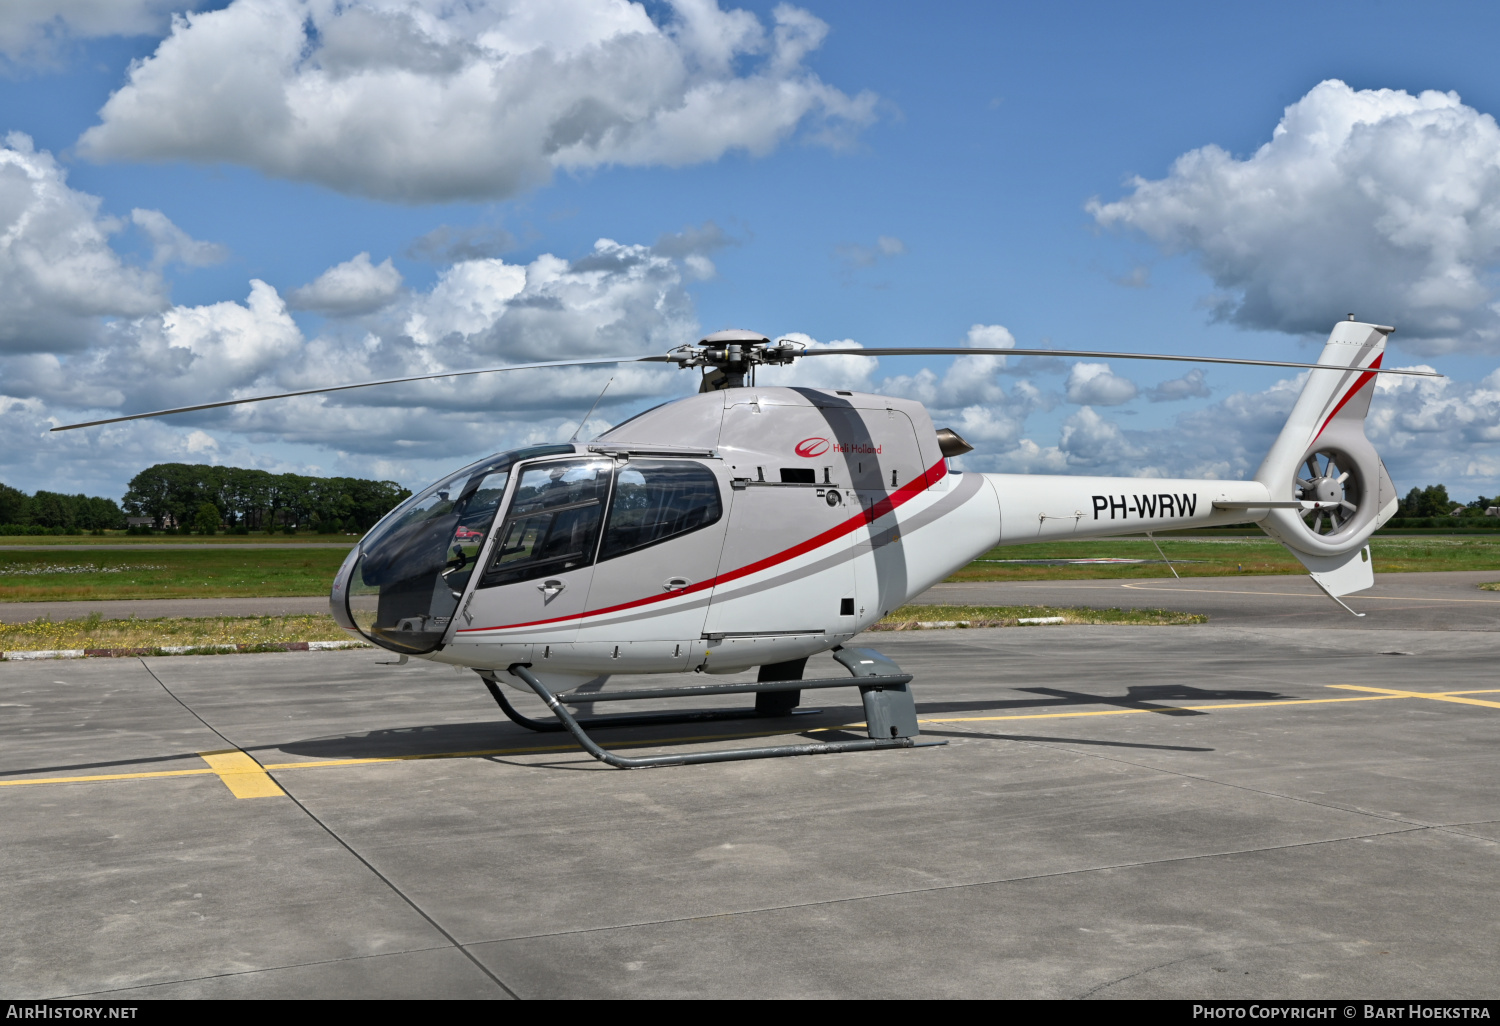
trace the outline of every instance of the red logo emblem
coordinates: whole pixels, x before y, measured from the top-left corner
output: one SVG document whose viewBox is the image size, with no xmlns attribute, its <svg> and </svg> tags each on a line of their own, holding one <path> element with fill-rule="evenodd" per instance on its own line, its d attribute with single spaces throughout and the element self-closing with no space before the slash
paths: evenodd
<svg viewBox="0 0 1500 1026">
<path fill-rule="evenodd" d="M 820 437 L 814 437 L 805 439 L 797 444 L 794 451 L 799 457 L 808 458 L 815 458 L 828 452 L 830 445 L 828 439 Z"/>
</svg>

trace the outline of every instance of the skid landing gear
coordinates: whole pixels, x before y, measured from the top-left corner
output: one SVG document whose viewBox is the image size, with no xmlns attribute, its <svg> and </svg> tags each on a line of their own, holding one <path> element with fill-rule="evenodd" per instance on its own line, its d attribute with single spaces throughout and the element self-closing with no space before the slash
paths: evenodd
<svg viewBox="0 0 1500 1026">
<path fill-rule="evenodd" d="M 852 672 L 852 678 L 799 680 L 803 661 L 763 667 L 758 682 L 554 695 L 522 662 L 508 667 L 508 672 L 523 681 L 545 702 L 557 720 L 539 721 L 521 714 L 508 700 L 491 671 L 479 673 L 491 695 L 510 720 L 531 730 L 546 732 L 568 731 L 590 755 L 612 767 L 630 769 L 873 750 L 938 746 L 947 742 L 913 740 L 918 731 L 914 704 L 908 685 L 913 678 L 885 656 L 870 648 L 836 649 L 835 658 Z M 819 710 L 795 710 L 801 690 L 859 686 L 865 708 L 869 740 L 791 745 L 633 758 L 613 754 L 595 743 L 586 730 L 633 725 L 696 722 L 812 713 Z M 562 706 L 564 702 L 638 700 L 740 693 L 756 693 L 756 709 L 632 714 L 578 719 Z M 796 690 L 786 686 L 795 680 Z"/>
</svg>

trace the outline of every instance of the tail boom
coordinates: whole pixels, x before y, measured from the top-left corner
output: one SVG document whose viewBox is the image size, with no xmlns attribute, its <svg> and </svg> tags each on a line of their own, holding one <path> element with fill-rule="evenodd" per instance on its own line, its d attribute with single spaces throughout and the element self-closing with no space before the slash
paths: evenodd
<svg viewBox="0 0 1500 1026">
<path fill-rule="evenodd" d="M 1267 488 L 1257 481 L 1082 477 L 1077 476 L 985 474 L 1000 498 L 1000 545 L 1142 534 L 1148 532 L 1208 527 L 1260 521 L 1269 511 Z"/>
</svg>

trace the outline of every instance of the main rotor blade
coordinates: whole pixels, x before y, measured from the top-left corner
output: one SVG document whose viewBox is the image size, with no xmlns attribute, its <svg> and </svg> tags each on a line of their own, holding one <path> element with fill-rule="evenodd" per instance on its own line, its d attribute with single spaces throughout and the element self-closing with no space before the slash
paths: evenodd
<svg viewBox="0 0 1500 1026">
<path fill-rule="evenodd" d="M 640 362 L 673 362 L 670 357 L 663 355 L 648 356 L 606 357 L 578 360 L 551 361 L 431 374 L 363 382 L 221 401 L 130 415 L 56 427 L 50 430 L 56 432 L 120 422 L 278 399 L 382 385 L 493 373 L 505 371 L 558 367 L 607 365 Z"/>
<path fill-rule="evenodd" d="M 951 355 L 1038 356 L 1075 357 L 1146 360 L 1340 370 L 1359 370 L 1369 373 L 1435 377 L 1445 376 L 1433 371 L 1407 370 L 1383 368 L 1349 368 L 1301 362 L 1095 351 L 982 348 L 898 348 L 822 349 L 806 349 L 798 355 L 805 356 L 843 355 L 866 356 Z"/>
</svg>

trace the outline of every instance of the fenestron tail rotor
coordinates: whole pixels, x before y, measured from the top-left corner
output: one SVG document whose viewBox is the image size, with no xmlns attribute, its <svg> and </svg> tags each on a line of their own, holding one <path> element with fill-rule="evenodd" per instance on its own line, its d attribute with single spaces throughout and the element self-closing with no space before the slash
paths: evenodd
<svg viewBox="0 0 1500 1026">
<path fill-rule="evenodd" d="M 1357 472 L 1355 461 L 1337 450 L 1319 449 L 1308 455 L 1293 481 L 1293 496 L 1304 503 L 1299 513 L 1307 529 L 1315 535 L 1324 536 L 1336 534 L 1350 525 L 1357 515 L 1365 490 Z"/>
<path fill-rule="evenodd" d="M 238 398 L 101 419 L 51 428 L 54 432 L 295 397 L 386 385 L 534 369 L 617 365 L 635 363 L 674 363 L 680 368 L 704 368 L 704 388 L 711 389 L 742 387 L 752 378 L 755 367 L 762 365 L 788 365 L 805 356 L 1047 356 L 1069 358 L 1146 360 L 1316 369 L 1323 365 L 1301 362 L 1100 351 L 950 347 L 844 348 L 813 349 L 784 338 L 773 344 L 768 337 L 755 332 L 735 329 L 710 334 L 694 345 L 685 345 L 664 354 L 595 357 L 497 366 L 367 381 Z M 1365 373 L 1442 377 L 1434 371 L 1368 368 Z"/>
</svg>

